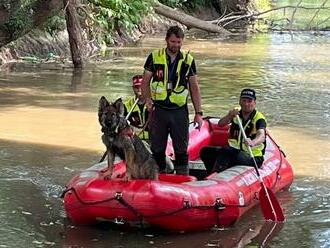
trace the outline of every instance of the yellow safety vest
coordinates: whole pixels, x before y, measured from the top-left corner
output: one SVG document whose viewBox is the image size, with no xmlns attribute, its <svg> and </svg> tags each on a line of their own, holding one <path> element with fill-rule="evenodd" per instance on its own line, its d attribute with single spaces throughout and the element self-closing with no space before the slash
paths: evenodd
<svg viewBox="0 0 330 248">
<path fill-rule="evenodd" d="M 169 99 L 170 103 L 174 103 L 179 107 L 186 105 L 189 92 L 188 85 L 189 80 L 188 76 L 191 65 L 193 61 L 193 57 L 188 51 L 188 53 L 181 51 L 181 57 L 178 62 L 177 67 L 176 73 L 175 82 L 171 82 L 172 84 L 171 90 L 169 90 L 168 74 L 168 70 L 167 57 L 165 48 L 153 51 L 152 54 L 153 62 L 155 70 L 153 73 L 153 79 L 151 85 L 151 96 L 154 102 L 158 102 L 162 103 L 169 95 Z"/>
<path fill-rule="evenodd" d="M 230 130 L 230 136 L 228 140 L 229 145 L 234 148 L 248 152 L 248 147 L 245 145 L 243 136 L 240 129 L 236 118 L 234 118 L 231 125 Z M 256 136 L 257 131 L 256 128 L 256 122 L 261 119 L 264 119 L 266 122 L 265 118 L 261 112 L 255 110 L 255 114 L 250 116 L 250 118 L 247 122 L 243 127 L 246 134 L 248 138 L 254 139 Z M 256 146 L 252 147 L 252 152 L 255 157 L 262 156 L 264 155 L 266 146 L 266 141 Z"/>
<path fill-rule="evenodd" d="M 129 120 L 133 120 L 131 119 L 137 116 L 139 118 L 139 122 L 138 125 L 133 125 L 136 127 L 140 129 L 141 129 L 144 127 L 146 120 L 146 112 L 147 110 L 145 105 L 143 105 L 142 112 L 139 106 L 138 107 L 138 103 L 134 108 L 129 118 Z M 130 98 L 124 103 L 124 104 L 127 110 L 127 112 L 130 112 L 133 106 L 136 99 L 135 96 Z M 148 131 L 145 130 L 139 134 L 139 136 L 141 139 L 148 140 L 149 138 L 149 136 Z"/>
</svg>

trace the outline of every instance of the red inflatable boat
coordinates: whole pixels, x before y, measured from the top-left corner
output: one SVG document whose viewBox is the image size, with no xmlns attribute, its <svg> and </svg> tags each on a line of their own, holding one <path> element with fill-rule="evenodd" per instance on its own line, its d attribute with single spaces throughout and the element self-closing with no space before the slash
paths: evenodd
<svg viewBox="0 0 330 248">
<path fill-rule="evenodd" d="M 64 204 L 68 217 L 76 224 L 91 224 L 101 220 L 120 222 L 131 222 L 147 223 L 162 228 L 177 231 L 186 231 L 206 229 L 215 226 L 227 226 L 232 224 L 249 209 L 258 203 L 258 195 L 261 185 L 258 179 L 254 168 L 238 165 L 223 172 L 213 174 L 201 180 L 193 176 L 186 176 L 170 174 L 161 174 L 158 181 L 146 180 L 134 180 L 127 182 L 122 179 L 125 173 L 125 164 L 120 160 L 116 165 L 112 180 L 103 180 L 101 171 L 107 166 L 105 162 L 97 164 L 75 176 L 68 184 L 64 194 Z M 264 163 L 260 171 L 266 186 L 275 192 L 289 187 L 293 180 L 293 171 L 285 156 L 270 136 L 267 134 L 267 146 Z M 195 175 L 204 166 L 199 160 L 199 153 L 202 147 L 208 145 L 223 146 L 228 140 L 228 128 L 221 128 L 217 126 L 218 118 L 209 118 L 204 120 L 203 126 L 199 131 L 190 126 L 189 154 L 190 166 Z M 167 155 L 172 156 L 171 142 L 169 141 Z"/>
</svg>

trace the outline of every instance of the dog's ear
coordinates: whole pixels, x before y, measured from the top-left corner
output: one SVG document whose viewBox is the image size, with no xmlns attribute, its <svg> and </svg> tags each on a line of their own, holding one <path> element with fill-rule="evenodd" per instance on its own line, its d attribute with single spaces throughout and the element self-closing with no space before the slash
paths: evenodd
<svg viewBox="0 0 330 248">
<path fill-rule="evenodd" d="M 102 96 L 99 101 L 99 112 L 103 112 L 110 104 L 104 96 Z"/>
<path fill-rule="evenodd" d="M 119 98 L 114 102 L 113 106 L 114 105 L 117 111 L 117 114 L 118 112 L 120 116 L 124 116 L 124 110 L 125 112 L 124 107 L 124 105 L 121 98 Z"/>
</svg>

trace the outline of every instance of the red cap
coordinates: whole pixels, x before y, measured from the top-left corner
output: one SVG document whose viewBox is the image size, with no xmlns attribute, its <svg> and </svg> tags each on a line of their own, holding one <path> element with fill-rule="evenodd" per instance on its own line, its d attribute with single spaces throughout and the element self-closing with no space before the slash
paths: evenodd
<svg viewBox="0 0 330 248">
<path fill-rule="evenodd" d="M 134 77 L 133 75 L 132 82 L 132 86 L 134 87 L 143 85 L 142 84 L 143 80 L 143 76 L 141 75 L 135 75 Z"/>
</svg>

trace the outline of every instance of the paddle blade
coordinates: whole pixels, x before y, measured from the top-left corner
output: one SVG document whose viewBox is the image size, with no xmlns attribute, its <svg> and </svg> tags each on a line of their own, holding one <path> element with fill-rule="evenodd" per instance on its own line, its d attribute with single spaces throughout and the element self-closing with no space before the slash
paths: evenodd
<svg viewBox="0 0 330 248">
<path fill-rule="evenodd" d="M 279 203 L 276 197 L 272 191 L 264 186 L 260 189 L 259 195 L 259 199 L 262 211 L 264 216 L 266 220 L 270 220 L 274 221 L 283 222 L 285 219 L 283 212 Z M 268 192 L 268 197 L 267 195 Z"/>
</svg>

